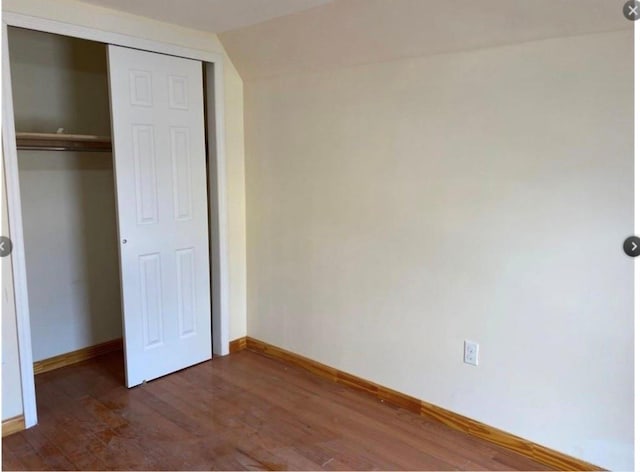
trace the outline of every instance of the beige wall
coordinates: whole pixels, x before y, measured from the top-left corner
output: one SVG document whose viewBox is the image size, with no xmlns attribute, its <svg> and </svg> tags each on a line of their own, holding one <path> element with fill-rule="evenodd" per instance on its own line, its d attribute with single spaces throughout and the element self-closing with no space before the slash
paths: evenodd
<svg viewBox="0 0 640 472">
<path fill-rule="evenodd" d="M 512 46 L 410 59 L 245 82 L 247 201 L 248 315 L 249 335 L 374 381 L 566 453 L 616 470 L 633 468 L 633 262 L 621 252 L 621 240 L 633 231 L 633 52 L 631 31 L 525 43 Z M 474 367 L 462 363 L 463 340 L 480 342 L 480 366 Z"/>
<path fill-rule="evenodd" d="M 246 250 L 245 174 L 244 123 L 243 82 L 233 65 L 225 54 L 226 61 L 224 70 L 226 143 L 227 155 L 227 184 L 228 236 L 230 283 L 230 341 L 246 336 L 247 330 L 247 318 L 246 291 L 247 275 Z"/>
</svg>

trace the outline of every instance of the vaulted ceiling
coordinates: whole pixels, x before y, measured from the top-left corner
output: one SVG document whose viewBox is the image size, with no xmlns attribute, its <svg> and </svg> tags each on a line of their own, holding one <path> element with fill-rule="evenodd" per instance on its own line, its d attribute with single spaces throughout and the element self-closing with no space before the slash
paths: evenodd
<svg viewBox="0 0 640 472">
<path fill-rule="evenodd" d="M 250 25 L 284 15 L 304 10 L 328 3 L 332 0 L 81 0 L 87 3 L 146 17 L 161 21 L 199 30 L 217 33 Z"/>
<path fill-rule="evenodd" d="M 503 45 L 534 40 L 620 30 L 633 31 L 633 24 L 622 15 L 623 0 L 82 0 L 90 3 L 195 29 L 217 33 L 243 79 L 248 80 L 290 73 L 316 71 L 330 68 Z"/>
<path fill-rule="evenodd" d="M 323 6 L 224 33 L 219 36 L 227 51 L 244 80 L 297 72 L 315 71 L 336 67 L 495 46 L 541 39 L 625 29 L 633 31 L 633 23 L 622 15 L 623 1 L 609 0 L 336 0 Z"/>
</svg>

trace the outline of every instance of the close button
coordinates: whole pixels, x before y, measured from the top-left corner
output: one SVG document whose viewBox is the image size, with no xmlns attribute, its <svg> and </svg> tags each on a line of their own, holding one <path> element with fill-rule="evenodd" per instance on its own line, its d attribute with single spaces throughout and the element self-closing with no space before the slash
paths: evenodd
<svg viewBox="0 0 640 472">
<path fill-rule="evenodd" d="M 623 249 L 626 254 L 631 257 L 636 257 L 640 255 L 640 237 L 634 236 L 630 236 L 624 241 L 623 245 Z"/>
</svg>

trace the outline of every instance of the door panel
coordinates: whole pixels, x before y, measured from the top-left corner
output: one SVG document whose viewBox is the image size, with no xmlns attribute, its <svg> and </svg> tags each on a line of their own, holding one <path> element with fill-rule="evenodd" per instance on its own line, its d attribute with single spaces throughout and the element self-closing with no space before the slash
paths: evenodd
<svg viewBox="0 0 640 472">
<path fill-rule="evenodd" d="M 108 49 L 115 172 L 117 198 L 127 386 L 133 386 L 211 358 L 211 326 L 204 123 L 204 106 L 201 62 L 110 45 Z"/>
</svg>

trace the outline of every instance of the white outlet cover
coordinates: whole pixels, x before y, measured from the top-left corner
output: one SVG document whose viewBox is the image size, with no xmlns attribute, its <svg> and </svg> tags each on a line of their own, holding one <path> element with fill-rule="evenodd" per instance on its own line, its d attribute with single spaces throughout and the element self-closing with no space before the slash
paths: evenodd
<svg viewBox="0 0 640 472">
<path fill-rule="evenodd" d="M 468 340 L 464 340 L 464 351 L 463 362 L 471 365 L 478 366 L 479 364 L 479 344 L 476 342 Z"/>
</svg>

